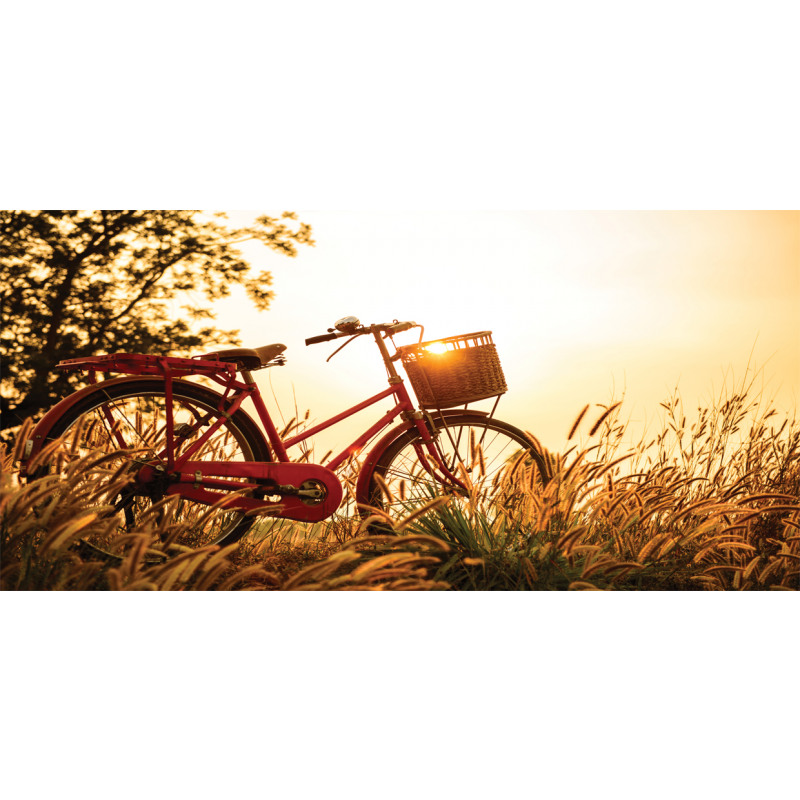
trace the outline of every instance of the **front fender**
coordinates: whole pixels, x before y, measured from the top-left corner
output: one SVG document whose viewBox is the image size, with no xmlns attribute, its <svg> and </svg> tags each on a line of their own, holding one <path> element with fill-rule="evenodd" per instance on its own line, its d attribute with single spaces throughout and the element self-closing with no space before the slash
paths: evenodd
<svg viewBox="0 0 800 800">
<path fill-rule="evenodd" d="M 360 470 L 356 486 L 356 494 L 357 502 L 362 504 L 368 502 L 368 485 L 370 476 L 380 457 L 389 445 L 403 433 L 416 426 L 415 421 L 406 421 L 389 430 L 375 445 L 370 451 L 363 463 Z M 464 413 L 463 409 L 447 409 L 435 412 L 445 417 L 459 415 Z M 469 410 L 472 414 L 488 416 L 488 412 L 473 410 Z"/>
</svg>

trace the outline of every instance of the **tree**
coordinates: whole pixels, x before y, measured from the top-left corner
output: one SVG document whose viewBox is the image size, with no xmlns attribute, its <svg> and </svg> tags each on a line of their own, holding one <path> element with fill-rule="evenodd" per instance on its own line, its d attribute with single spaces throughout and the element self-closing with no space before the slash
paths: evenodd
<svg viewBox="0 0 800 800">
<path fill-rule="evenodd" d="M 207 324 L 215 316 L 208 304 L 230 294 L 230 285 L 241 284 L 258 309 L 266 309 L 272 297 L 270 272 L 250 276 L 250 266 L 236 246 L 244 241 L 257 240 L 285 256 L 295 257 L 298 245 L 313 245 L 310 226 L 297 221 L 295 213 L 284 212 L 280 218 L 261 216 L 249 227 L 231 228 L 224 213 L 209 215 L 196 211 L 0 211 L 0 346 L 2 350 L 2 393 L 0 397 L 0 428 L 5 429 L 41 412 L 67 393 L 76 378 L 53 370 L 59 360 L 101 353 L 129 352 L 185 354 L 192 349 L 222 342 L 238 344 L 238 331 L 220 331 Z M 183 301 L 181 318 L 175 319 L 176 300 Z"/>
</svg>

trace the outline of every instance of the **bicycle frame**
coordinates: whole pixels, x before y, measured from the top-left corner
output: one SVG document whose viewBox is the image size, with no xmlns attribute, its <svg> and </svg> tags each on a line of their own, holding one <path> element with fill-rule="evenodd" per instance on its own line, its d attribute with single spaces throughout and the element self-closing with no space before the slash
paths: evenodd
<svg viewBox="0 0 800 800">
<path fill-rule="evenodd" d="M 436 466 L 432 467 L 424 453 L 418 448 L 418 456 L 423 467 L 441 483 L 450 483 L 462 489 L 467 488 L 445 465 L 437 452 L 431 432 L 424 421 L 425 417 L 421 411 L 417 411 L 407 391 L 402 377 L 397 372 L 377 325 L 371 331 L 387 370 L 389 388 L 375 395 L 296 436 L 281 440 L 249 371 L 242 370 L 245 385 L 252 388 L 252 398 L 260 420 L 266 432 L 271 446 L 279 461 L 289 462 L 286 449 L 302 442 L 383 399 L 393 395 L 396 401 L 395 406 L 341 452 L 326 464 L 324 468 L 335 471 L 350 458 L 360 453 L 370 440 L 399 416 L 416 426 L 428 452 Z M 436 473 L 437 467 L 441 470 L 441 475 Z"/>
<path fill-rule="evenodd" d="M 405 412 L 409 414 L 414 413 L 414 407 L 403 385 L 399 384 L 391 387 L 326 420 L 302 433 L 283 440 L 276 436 L 273 440 L 265 421 L 268 417 L 268 411 L 254 398 L 260 419 L 267 429 L 269 441 L 281 460 L 288 460 L 288 456 L 284 459 L 280 453 L 286 454 L 286 448 L 290 448 L 335 425 L 339 422 L 394 394 L 396 401 L 394 407 L 386 413 L 339 454 L 329 460 L 324 466 L 334 472 L 351 457 L 359 454 L 372 437 Z M 421 433 L 428 430 L 425 426 L 420 425 Z"/>
<path fill-rule="evenodd" d="M 389 377 L 390 387 L 297 435 L 282 439 L 275 426 L 258 389 L 249 372 L 243 371 L 244 382 L 231 377 L 217 381 L 227 388 L 225 398 L 230 390 L 236 390 L 235 400 L 224 409 L 229 415 L 238 410 L 247 396 L 251 399 L 277 461 L 286 464 L 292 463 L 287 450 L 388 397 L 395 396 L 395 405 L 341 452 L 324 464 L 324 468 L 333 472 L 340 468 L 348 459 L 359 454 L 373 437 L 399 416 L 416 426 L 435 463 L 442 471 L 444 479 L 464 489 L 462 482 L 447 469 L 436 452 L 433 439 L 425 422 L 423 413 L 416 410 L 401 377 L 395 374 Z M 168 468 L 180 468 L 224 422 L 219 419 L 176 460 L 171 452 L 162 454 L 167 460 Z M 241 477 L 251 477 L 254 462 L 242 462 L 235 474 Z M 421 461 L 431 473 L 435 474 L 422 453 Z M 443 476 L 437 476 L 441 482 Z"/>
<path fill-rule="evenodd" d="M 331 515 L 339 507 L 342 497 L 341 484 L 333 473 L 350 458 L 360 453 L 370 440 L 400 415 L 409 423 L 402 430 L 415 425 L 420 433 L 429 455 L 418 449 L 419 462 L 440 483 L 465 489 L 464 485 L 443 463 L 421 412 L 417 412 L 402 381 L 393 383 L 386 389 L 296 436 L 281 440 L 255 382 L 236 382 L 228 387 L 236 387 L 237 395 L 226 411 L 230 414 L 239 408 L 246 397 L 250 396 L 278 462 L 263 462 L 189 461 L 190 456 L 224 423 L 220 418 L 185 452 L 175 459 L 173 452 L 161 454 L 171 463 L 175 482 L 166 492 L 207 504 L 223 503 L 225 508 L 261 511 L 269 515 L 305 521 L 318 521 Z M 396 397 L 395 405 L 340 453 L 322 466 L 309 463 L 295 463 L 290 460 L 287 449 L 390 396 Z M 307 506 L 295 497 L 282 497 L 280 511 L 269 512 L 264 501 L 246 497 L 228 498 L 213 489 L 232 490 L 257 489 L 260 485 L 235 482 L 224 477 L 275 481 L 280 484 L 298 485 L 307 481 L 317 481 L 327 487 L 328 494 L 321 506 Z M 400 432 L 396 426 L 385 438 L 390 441 Z M 381 451 L 387 442 L 381 439 L 372 452 Z"/>
</svg>

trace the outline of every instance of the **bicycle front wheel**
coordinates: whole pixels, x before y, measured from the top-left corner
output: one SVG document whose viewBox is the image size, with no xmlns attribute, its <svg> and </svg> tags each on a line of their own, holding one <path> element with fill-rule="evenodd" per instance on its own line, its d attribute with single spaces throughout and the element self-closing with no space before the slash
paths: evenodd
<svg viewBox="0 0 800 800">
<path fill-rule="evenodd" d="M 144 463 L 157 465 L 167 446 L 167 407 L 164 380 L 143 378 L 108 386 L 100 385 L 62 416 L 51 429 L 48 439 L 63 438 L 63 445 L 48 464 L 31 475 L 31 479 L 55 473 L 70 477 L 71 481 L 81 481 L 81 476 L 68 469 L 71 463 L 90 454 L 108 455 L 103 473 L 118 480 L 120 475 L 130 477 L 126 487 L 109 489 L 105 502 L 114 507 L 117 522 L 101 540 L 85 542 L 108 553 L 116 536 L 134 530 L 154 503 L 164 498 L 166 485 L 136 486 L 133 477 Z M 240 511 L 220 512 L 209 515 L 207 505 L 180 498 L 172 507 L 169 523 L 181 534 L 174 538 L 175 543 L 191 548 L 232 543 L 242 537 L 256 519 Z M 218 410 L 221 395 L 197 384 L 175 380 L 173 384 L 173 445 L 178 452 L 185 451 L 223 416 Z M 271 457 L 263 437 L 252 419 L 241 409 L 230 415 L 193 456 L 191 460 L 270 461 Z M 102 477 L 94 472 L 83 479 L 90 487 L 72 484 L 73 491 L 90 488 L 94 497 L 103 495 Z M 155 524 L 164 517 L 156 515 Z"/>
<path fill-rule="evenodd" d="M 435 465 L 417 429 L 412 427 L 390 443 L 377 460 L 367 483 L 367 493 L 359 502 L 384 511 L 395 519 L 409 514 L 438 495 L 451 494 L 456 502 L 490 514 L 508 500 L 508 477 L 511 470 L 522 467 L 533 468 L 537 482 L 543 483 L 547 474 L 544 459 L 529 437 L 521 430 L 506 422 L 467 411 L 457 415 L 449 415 L 436 421 L 439 431 L 435 438 L 437 452 L 449 472 L 468 485 L 468 492 L 431 473 L 423 462 L 423 458 L 431 467 Z"/>
</svg>

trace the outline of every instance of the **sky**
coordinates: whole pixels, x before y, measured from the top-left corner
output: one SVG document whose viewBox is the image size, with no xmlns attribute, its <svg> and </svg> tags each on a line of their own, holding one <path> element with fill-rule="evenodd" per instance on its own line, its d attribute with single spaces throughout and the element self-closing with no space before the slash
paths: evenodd
<svg viewBox="0 0 800 800">
<path fill-rule="evenodd" d="M 688 211 L 417 212 L 291 211 L 312 226 L 316 247 L 303 249 L 291 260 L 254 243 L 242 247 L 256 270 L 269 269 L 273 273 L 275 298 L 268 312 L 257 312 L 239 289 L 215 307 L 219 327 L 240 329 L 243 346 L 286 343 L 287 366 L 257 373 L 269 407 L 286 420 L 309 409 L 312 421 L 320 421 L 385 388 L 385 374 L 374 343 L 359 339 L 328 363 L 324 361 L 339 343 L 305 347 L 304 338 L 325 332 L 340 316 L 355 315 L 364 323 L 411 319 L 425 325 L 425 340 L 491 329 L 510 389 L 497 407 L 497 416 L 535 434 L 550 449 L 561 449 L 573 420 L 584 405 L 624 400 L 622 417 L 629 421 L 631 439 L 657 423 L 658 405 L 677 386 L 688 408 L 707 402 L 727 381 L 744 379 L 748 364 L 763 370 L 757 382 L 781 413 L 795 410 L 800 382 L 800 212 Z M 316 448 L 341 449 L 384 410 L 381 404 L 319 436 Z M 231 223 L 247 223 L 260 211 L 229 212 Z M 396 337 L 399 344 L 417 341 L 417 332 Z"/>
</svg>

